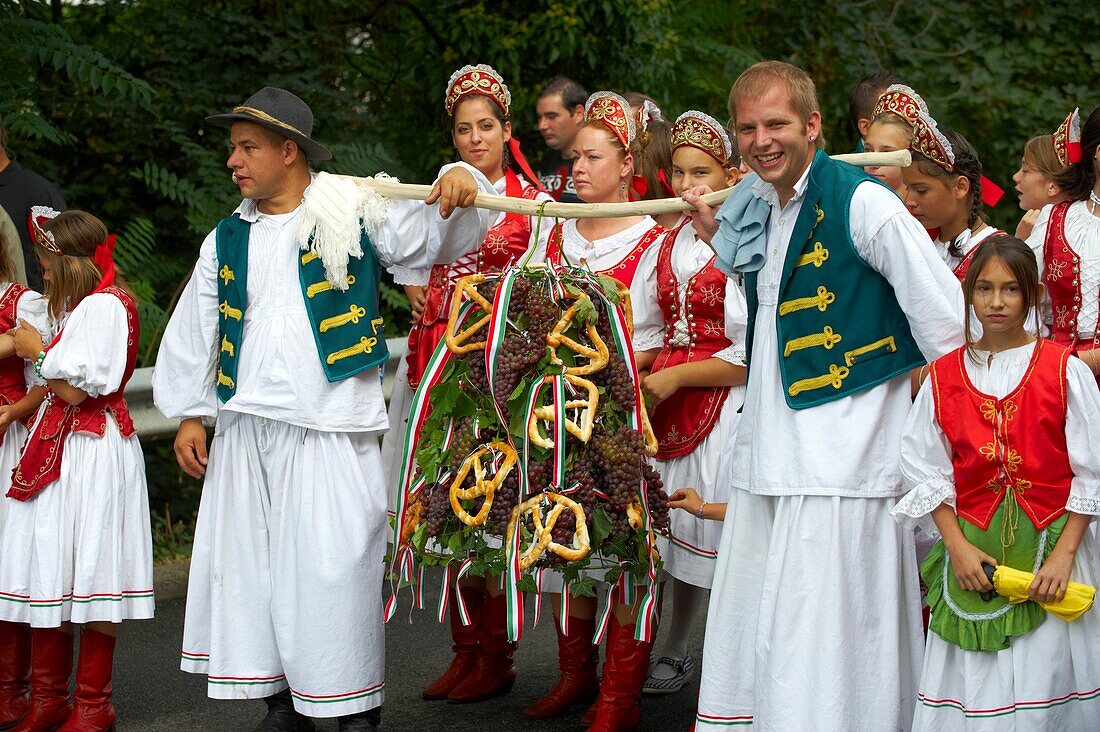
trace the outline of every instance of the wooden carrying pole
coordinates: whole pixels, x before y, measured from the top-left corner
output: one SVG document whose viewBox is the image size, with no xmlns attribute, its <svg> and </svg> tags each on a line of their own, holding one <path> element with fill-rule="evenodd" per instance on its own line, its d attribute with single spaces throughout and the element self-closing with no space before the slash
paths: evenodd
<svg viewBox="0 0 1100 732">
<path fill-rule="evenodd" d="M 618 203 L 575 203 L 541 202 L 525 199 L 479 193 L 474 203 L 474 207 L 502 212 L 556 218 L 593 218 L 655 215 L 692 210 L 692 206 L 679 198 L 674 198 Z M 433 186 L 399 183 L 391 180 L 342 176 L 353 180 L 358 184 L 367 185 L 381 195 L 390 198 L 406 200 L 427 200 Z M 833 159 L 857 166 L 907 167 L 912 161 L 909 149 L 883 153 L 857 153 L 833 155 Z M 719 207 L 733 190 L 728 188 L 702 196 L 702 200 L 710 206 Z"/>
</svg>

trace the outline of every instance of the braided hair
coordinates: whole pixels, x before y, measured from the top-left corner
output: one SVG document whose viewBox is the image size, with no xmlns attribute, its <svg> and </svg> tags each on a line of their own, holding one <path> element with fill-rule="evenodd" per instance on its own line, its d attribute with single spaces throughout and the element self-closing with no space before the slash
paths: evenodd
<svg viewBox="0 0 1100 732">
<path fill-rule="evenodd" d="M 958 132 L 952 129 L 940 128 L 941 132 L 951 145 L 954 155 L 953 171 L 949 172 L 925 156 L 918 154 L 914 155 L 914 163 L 923 174 L 941 179 L 949 186 L 953 185 L 956 177 L 965 177 L 970 185 L 968 194 L 970 209 L 967 220 L 967 229 L 972 230 L 979 221 L 988 223 L 988 218 L 984 212 L 982 198 L 982 165 L 977 153 L 971 144 Z M 960 258 L 964 255 L 958 238 L 946 244 L 948 251 L 953 257 Z"/>
</svg>

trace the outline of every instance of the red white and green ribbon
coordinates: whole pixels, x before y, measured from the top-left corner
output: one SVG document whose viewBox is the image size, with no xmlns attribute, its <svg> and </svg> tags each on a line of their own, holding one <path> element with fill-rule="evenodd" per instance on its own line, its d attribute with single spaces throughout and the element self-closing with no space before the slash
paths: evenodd
<svg viewBox="0 0 1100 732">
<path fill-rule="evenodd" d="M 639 530 L 643 532 L 647 546 L 647 560 L 644 593 L 639 610 L 635 634 L 636 641 L 650 642 L 655 636 L 659 587 L 654 535 L 651 529 L 649 507 L 644 479 L 639 486 L 639 496 L 642 507 L 642 522 Z M 642 418 L 643 400 L 636 362 L 625 316 L 621 308 L 613 305 L 605 295 L 594 277 L 586 275 L 590 278 L 598 299 L 602 301 L 609 316 L 610 329 L 615 350 L 624 359 L 635 393 L 635 407 L 628 415 L 628 423 L 634 429 L 642 433 L 643 422 Z M 634 588 L 632 582 L 624 581 L 625 592 L 632 600 Z"/>
<path fill-rule="evenodd" d="M 396 612 L 398 586 L 393 579 L 400 575 L 400 582 L 411 581 L 415 560 L 415 554 L 411 542 L 402 547 L 400 543 L 402 527 L 406 521 L 410 497 L 420 490 L 425 482 L 422 475 L 414 482 L 416 449 L 425 424 L 431 412 L 430 390 L 440 382 L 442 374 L 452 355 L 442 339 L 434 351 L 419 385 L 413 395 L 407 427 L 402 447 L 392 542 L 394 552 L 390 570 L 391 593 L 384 610 L 384 619 L 387 623 Z M 473 303 L 468 303 L 460 313 L 461 319 L 465 318 L 474 307 Z"/>
<path fill-rule="evenodd" d="M 502 404 L 511 394 L 504 394 L 500 400 L 494 390 L 497 384 L 498 362 L 509 324 L 507 314 L 516 277 L 524 276 L 524 270 L 511 269 L 500 278 L 493 305 L 493 310 L 486 339 L 486 351 L 485 360 L 488 379 L 495 409 L 509 444 L 515 449 L 515 445 L 507 429 L 510 422 Z M 524 617 L 523 595 L 518 586 L 522 572 L 520 568 L 520 547 L 522 540 L 521 526 L 517 525 L 512 537 L 505 545 L 506 566 L 504 582 L 504 593 L 506 600 L 506 628 L 509 641 L 516 642 L 522 637 Z M 525 475 L 526 457 L 526 453 L 520 456 L 520 494 L 524 492 L 527 480 Z"/>
</svg>

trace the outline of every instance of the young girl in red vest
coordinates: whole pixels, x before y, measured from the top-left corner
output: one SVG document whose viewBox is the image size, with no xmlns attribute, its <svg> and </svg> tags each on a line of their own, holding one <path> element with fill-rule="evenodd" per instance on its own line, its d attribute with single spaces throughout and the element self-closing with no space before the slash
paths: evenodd
<svg viewBox="0 0 1100 732">
<path fill-rule="evenodd" d="M 35 412 L 47 392 L 31 364 L 16 355 L 13 336 L 7 333 L 23 319 L 44 333 L 49 333 L 49 322 L 46 316 L 46 301 L 37 293 L 15 281 L 15 267 L 0 234 L 0 334 L 0 376 L 0 496 L 8 491 L 12 471 L 16 466 L 21 448 L 28 433 L 24 419 Z M 30 628 L 22 624 L 0 621 L 0 729 L 7 729 L 20 721 L 29 706 Z M 5 518 L 10 500 L 0 497 L 0 536 L 4 533 Z"/>
<path fill-rule="evenodd" d="M 1100 239 L 1100 106 L 1089 115 L 1076 141 L 1071 133 L 1062 138 L 1062 154 L 1069 165 L 1053 179 L 1067 199 L 1051 208 L 1048 220 L 1040 220 L 1029 240 L 1029 245 L 1041 247 L 1044 279 L 1049 303 L 1044 309 L 1053 340 L 1072 349 L 1100 379 Z M 1057 147 L 1060 138 L 1057 134 L 1054 141 Z"/>
<path fill-rule="evenodd" d="M 118 622 L 153 616 L 151 537 L 143 455 L 122 393 L 135 365 L 139 333 L 138 315 L 132 295 L 114 279 L 113 238 L 99 219 L 79 210 L 56 214 L 41 211 L 32 219 L 32 230 L 43 271 L 50 316 L 61 323 L 58 335 L 48 340 L 25 319 L 14 332 L 16 354 L 31 361 L 50 392 L 34 419 L 7 494 L 8 510 L 0 543 L 0 619 L 32 627 L 31 702 L 17 732 L 59 729 L 69 732 L 113 729 L 116 716 L 110 700 L 115 635 Z M 74 624 L 82 625 L 75 697 L 69 698 Z"/>
<path fill-rule="evenodd" d="M 389 406 L 390 429 L 382 446 L 382 464 L 392 467 L 391 483 L 395 482 L 413 394 L 439 342 L 444 338 L 454 288 L 458 278 L 475 273 L 501 271 L 530 255 L 532 261 L 542 262 L 553 221 L 526 215 L 500 213 L 479 249 L 450 264 L 439 264 L 427 272 L 394 268 L 395 281 L 404 285 L 413 303 L 414 324 L 408 338 L 407 356 L 399 366 Z M 510 91 L 498 73 L 488 65 L 464 66 L 453 73 L 444 91 L 449 133 L 459 159 L 483 173 L 494 185 L 498 194 L 543 202 L 554 200 L 539 185 L 512 134 Z M 462 595 L 471 623 L 464 626 L 456 609 L 449 614 L 454 656 L 447 670 L 422 691 L 423 699 L 470 703 L 484 701 L 511 690 L 515 676 L 513 657 L 515 645 L 505 639 L 505 597 L 494 582 L 476 576 L 462 579 Z"/>
<path fill-rule="evenodd" d="M 734 434 L 744 393 L 747 307 L 738 283 L 716 268 L 714 251 L 697 237 L 689 218 L 685 218 L 644 254 L 631 289 L 635 323 L 634 346 L 639 369 L 651 369 L 643 383 L 655 435 L 659 442 L 656 464 L 666 490 L 698 485 L 708 503 L 725 503 L 729 493 L 718 474 L 720 460 Z M 648 695 L 679 692 L 695 666 L 687 651 L 689 636 L 710 588 L 722 525 L 680 511 L 670 515 L 671 539 L 657 538 L 664 569 L 673 580 L 665 587 L 672 590 L 671 612 L 663 619 L 668 631 L 662 651 L 654 661 L 643 689 Z M 680 116 L 672 127 L 673 188 L 681 192 L 702 184 L 717 191 L 737 182 L 739 160 L 721 123 L 703 112 L 689 111 Z"/>
<path fill-rule="evenodd" d="M 1100 615 L 1093 609 L 1071 623 L 1047 612 L 1038 603 L 1062 600 L 1070 580 L 1095 586 L 1100 577 L 1089 523 L 1100 511 L 1100 397 L 1087 367 L 1064 347 L 1032 335 L 1024 321 L 1032 318 L 1042 289 L 1033 252 L 1018 238 L 1002 235 L 987 239 L 977 250 L 963 285 L 969 318 L 976 317 L 982 324 L 982 337 L 935 361 L 910 413 L 901 445 L 901 470 L 909 491 L 892 511 L 899 522 L 932 521 L 941 538 L 921 567 L 932 615 L 913 729 L 950 730 L 980 725 L 982 729 L 1029 730 L 1089 729 L 1100 715 Z M 1015 605 L 994 592 L 986 569 L 1000 565 L 1035 574 L 1027 600 Z"/>
<path fill-rule="evenodd" d="M 918 113 L 913 121 L 913 138 L 910 146 L 914 162 L 901 173 L 906 187 L 905 204 L 926 229 L 940 231 L 934 243 L 942 257 L 961 282 L 964 278 L 977 245 L 993 234 L 1002 232 L 990 226 L 983 211 L 982 192 L 982 165 L 975 150 L 962 135 L 952 130 L 940 130 L 933 119 L 925 113 Z"/>
</svg>

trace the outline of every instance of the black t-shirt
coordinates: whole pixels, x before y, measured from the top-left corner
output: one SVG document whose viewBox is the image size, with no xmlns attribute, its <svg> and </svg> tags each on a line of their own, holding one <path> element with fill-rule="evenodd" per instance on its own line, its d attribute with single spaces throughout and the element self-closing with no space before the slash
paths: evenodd
<svg viewBox="0 0 1100 732">
<path fill-rule="evenodd" d="M 582 200 L 577 196 L 572 177 L 573 159 L 565 159 L 558 150 L 550 148 L 546 152 L 541 160 L 538 172 L 540 181 L 545 189 L 556 201 L 570 203 L 578 203 Z"/>
<path fill-rule="evenodd" d="M 37 259 L 33 252 L 33 247 L 28 228 L 28 219 L 31 206 L 44 205 L 59 210 L 65 210 L 65 202 L 58 190 L 48 181 L 38 174 L 24 168 L 12 159 L 9 164 L 0 174 L 0 205 L 8 214 L 15 224 L 20 236 L 28 282 L 31 288 L 41 292 L 42 285 L 41 274 Z"/>
</svg>

